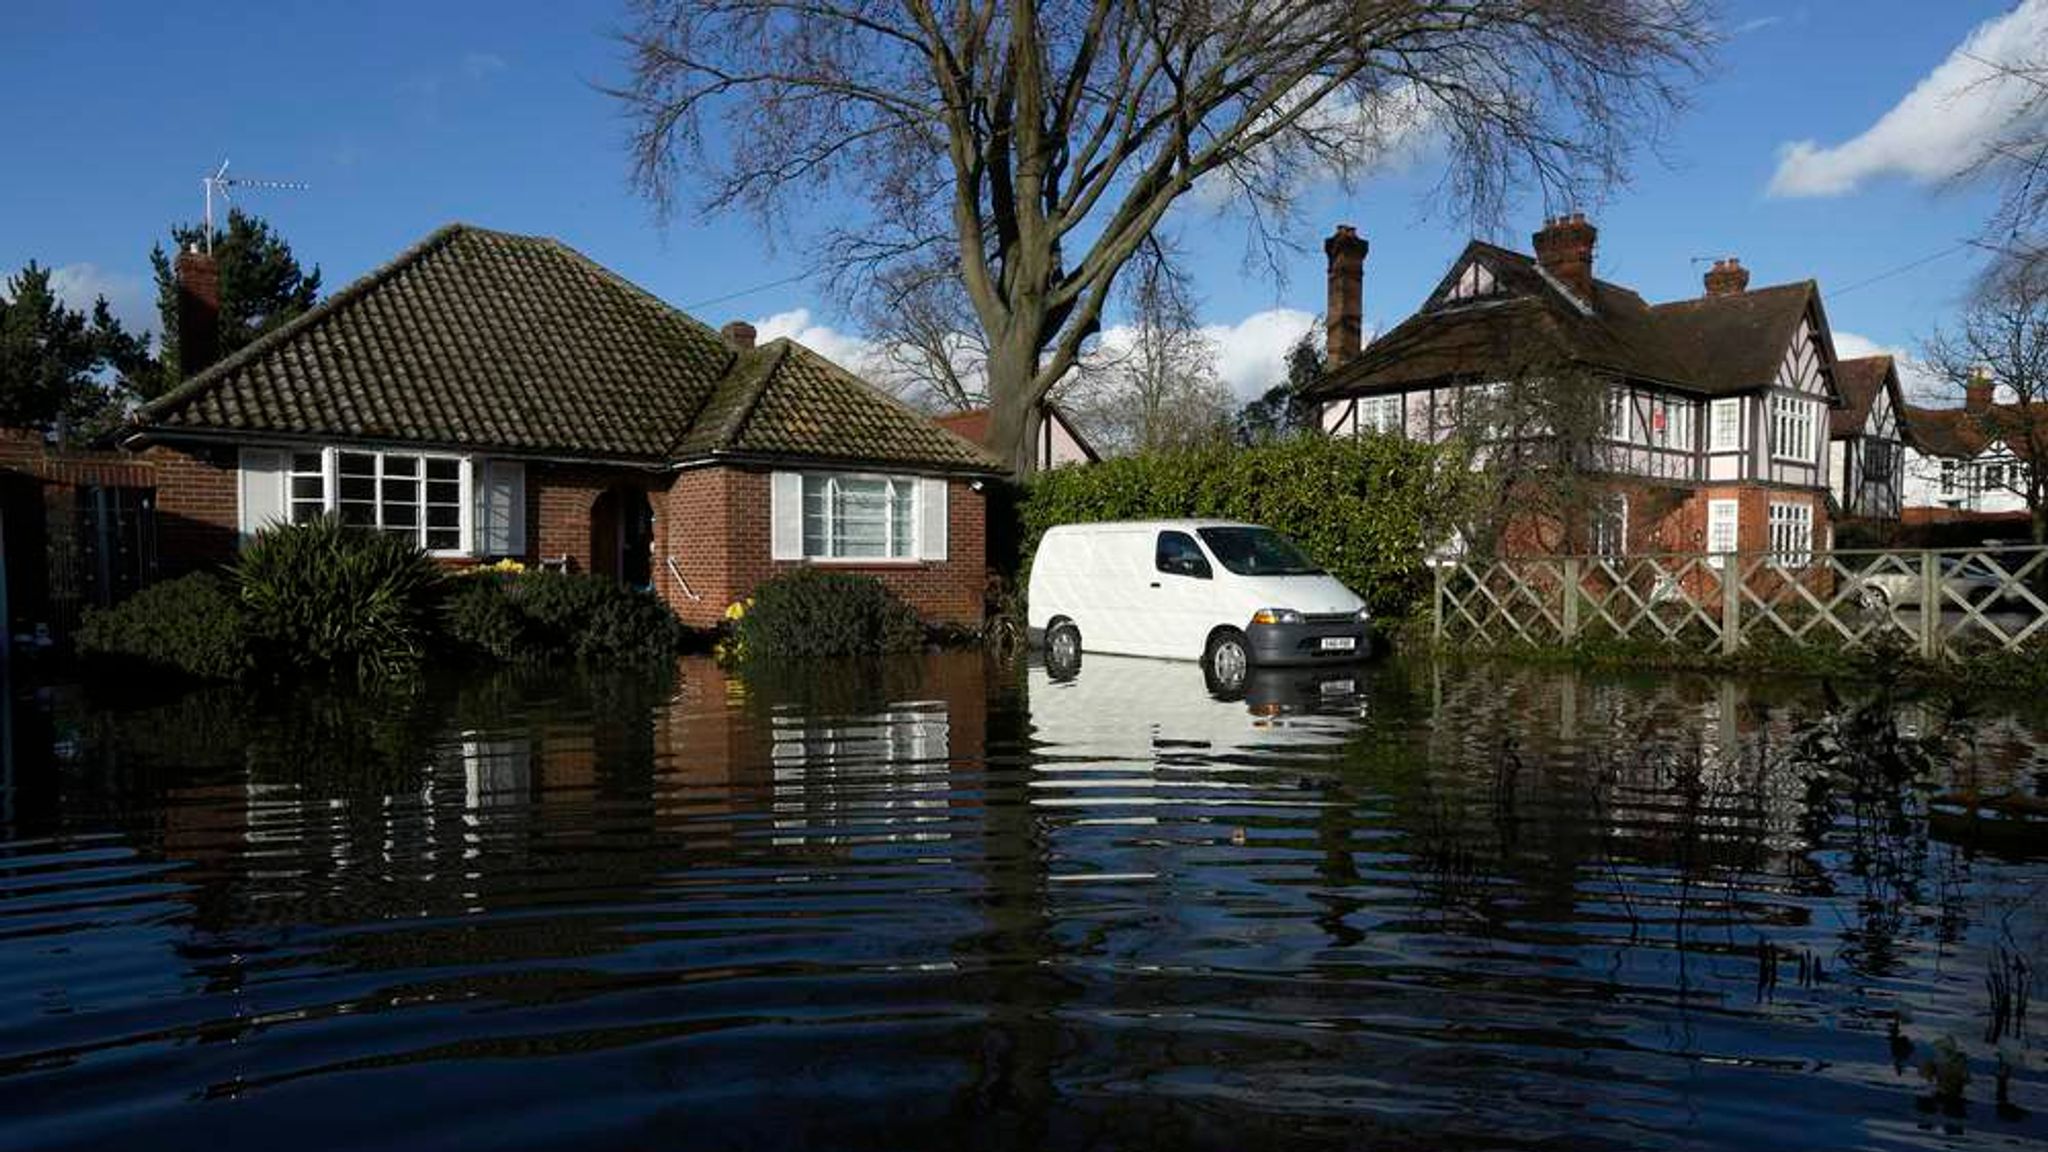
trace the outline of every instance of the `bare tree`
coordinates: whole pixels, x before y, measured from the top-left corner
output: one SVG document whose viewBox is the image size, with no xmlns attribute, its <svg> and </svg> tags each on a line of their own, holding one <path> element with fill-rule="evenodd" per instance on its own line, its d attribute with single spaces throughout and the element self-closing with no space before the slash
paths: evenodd
<svg viewBox="0 0 2048 1152">
<path fill-rule="evenodd" d="M 988 403 L 987 380 L 988 347 L 955 271 L 943 262 L 904 263 L 884 270 L 864 298 L 860 320 L 879 347 L 883 380 L 904 399 L 935 414 L 981 407 Z"/>
<path fill-rule="evenodd" d="M 1181 279 L 1171 275 L 1163 261 L 1147 261 L 1128 290 L 1128 310 L 1134 319 L 1126 339 L 1106 340 L 1082 359 L 1071 380 L 1060 386 L 1061 403 L 1100 450 L 1116 453 L 1172 451 L 1226 438 L 1233 409 L 1232 394 L 1217 373 L 1217 347 L 1196 325 L 1193 304 Z"/>
<path fill-rule="evenodd" d="M 1449 394 L 1451 408 L 1437 416 L 1472 453 L 1471 462 L 1489 478 L 1464 534 L 1478 555 L 1495 555 L 1504 550 L 1510 531 L 1528 533 L 1539 552 L 1585 554 L 1599 550 L 1598 524 L 1609 515 L 1613 388 L 1608 378 L 1545 349 L 1537 349 L 1495 383 L 1469 385 Z"/>
<path fill-rule="evenodd" d="M 1984 376 L 2011 400 L 1971 408 L 1969 417 L 1978 438 L 1987 446 L 2004 443 L 2012 459 L 2001 459 L 1997 486 L 2020 496 L 2030 513 L 2033 542 L 2048 543 L 2048 261 L 2012 258 L 2000 260 L 1982 277 L 1953 329 L 1939 329 L 1924 343 L 1925 363 L 1959 393 Z"/>
<path fill-rule="evenodd" d="M 2003 126 L 1975 162 L 1960 175 L 1964 181 L 1989 181 L 1999 189 L 1999 203 L 1984 234 L 1984 243 L 2007 260 L 2048 267 L 2048 235 L 2044 235 L 2044 225 L 2048 225 L 2048 45 L 2037 45 L 2032 55 L 2009 61 L 1975 58 L 1990 71 L 1979 85 L 2009 89 L 2014 99 Z"/>
<path fill-rule="evenodd" d="M 1508 189 L 1532 182 L 1561 197 L 1616 179 L 1627 156 L 1680 100 L 1675 77 L 1700 64 L 1709 38 L 1702 0 L 1074 0 L 635 0 L 631 76 L 618 91 L 634 115 L 636 183 L 661 206 L 673 206 L 683 172 L 700 180 L 704 210 L 753 209 L 777 232 L 788 208 L 848 204 L 824 230 L 834 267 L 859 278 L 910 262 L 953 264 L 985 347 L 995 440 L 1027 472 L 1039 401 L 1074 368 L 1099 328 L 1116 279 L 1178 199 L 1203 179 L 1236 191 L 1259 223 L 1287 219 L 1305 175 L 1329 172 L 1346 181 L 1422 132 L 1445 145 L 1448 198 L 1479 216 L 1495 216 Z"/>
</svg>

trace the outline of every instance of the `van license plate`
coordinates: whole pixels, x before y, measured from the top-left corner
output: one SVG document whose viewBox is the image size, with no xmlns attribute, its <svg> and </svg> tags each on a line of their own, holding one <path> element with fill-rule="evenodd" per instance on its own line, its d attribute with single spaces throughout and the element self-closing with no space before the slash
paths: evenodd
<svg viewBox="0 0 2048 1152">
<path fill-rule="evenodd" d="M 1355 693 L 1355 681 L 1347 679 L 1342 680 L 1330 680 L 1320 682 L 1318 686 L 1320 694 L 1326 696 L 1349 695 Z"/>
<path fill-rule="evenodd" d="M 1325 637 L 1320 640 L 1320 649 L 1326 651 L 1345 651 L 1356 650 L 1356 637 Z"/>
</svg>

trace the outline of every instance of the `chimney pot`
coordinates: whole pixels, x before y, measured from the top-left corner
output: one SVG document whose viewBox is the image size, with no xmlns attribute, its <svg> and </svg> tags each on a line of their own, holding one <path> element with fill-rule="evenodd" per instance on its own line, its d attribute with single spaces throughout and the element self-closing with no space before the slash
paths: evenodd
<svg viewBox="0 0 2048 1152">
<path fill-rule="evenodd" d="M 1531 237 L 1539 265 L 1583 302 L 1591 305 L 1594 300 L 1593 266 L 1597 229 L 1578 211 L 1546 220 L 1544 228 Z"/>
<path fill-rule="evenodd" d="M 1359 355 L 1362 345 L 1363 266 L 1369 251 L 1369 243 L 1357 234 L 1354 226 L 1339 224 L 1324 245 L 1327 262 L 1326 315 L 1326 368 L 1334 369 Z"/>
<path fill-rule="evenodd" d="M 1750 277 L 1749 271 L 1742 266 L 1738 258 L 1732 256 L 1716 260 L 1704 277 L 1705 294 L 1710 297 L 1715 296 L 1741 294 L 1746 290 Z"/>
<path fill-rule="evenodd" d="M 212 255 L 202 252 L 195 246 L 178 255 L 175 266 L 177 287 L 178 341 L 178 369 L 181 376 L 189 377 L 205 369 L 218 358 L 219 341 L 220 293 L 218 264 Z"/>
<path fill-rule="evenodd" d="M 758 332 L 751 324 L 741 320 L 734 320 L 724 325 L 720 331 L 725 342 L 734 349 L 742 351 L 749 350 L 755 347 Z"/>
</svg>

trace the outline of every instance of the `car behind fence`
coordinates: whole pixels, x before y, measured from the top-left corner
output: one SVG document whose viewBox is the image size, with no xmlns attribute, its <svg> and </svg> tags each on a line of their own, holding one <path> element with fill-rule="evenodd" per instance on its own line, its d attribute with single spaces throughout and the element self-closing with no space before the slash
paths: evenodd
<svg viewBox="0 0 2048 1152">
<path fill-rule="evenodd" d="M 1434 566 L 1433 633 L 1440 643 L 1481 647 L 1570 645 L 1589 640 L 1654 641 L 1707 654 L 1732 655 L 1765 642 L 1856 651 L 1880 643 L 1903 645 L 1929 660 L 2048 646 L 2048 550 L 2037 546 L 1917 550 L 1848 550 L 1810 553 L 1687 553 L 1631 556 L 1535 556 L 1486 561 L 1458 558 Z"/>
</svg>

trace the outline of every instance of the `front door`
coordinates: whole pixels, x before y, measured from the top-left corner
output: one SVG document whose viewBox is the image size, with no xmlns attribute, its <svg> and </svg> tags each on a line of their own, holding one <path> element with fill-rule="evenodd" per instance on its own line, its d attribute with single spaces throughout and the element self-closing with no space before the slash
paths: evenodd
<svg viewBox="0 0 2048 1152">
<path fill-rule="evenodd" d="M 636 486 L 620 485 L 601 494 L 593 506 L 591 517 L 591 563 L 593 572 L 610 577 L 630 587 L 641 588 L 650 587 L 652 574 L 653 514 L 646 492 Z"/>
</svg>

